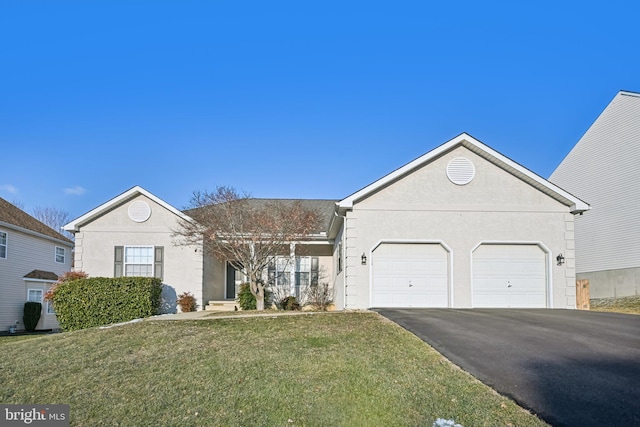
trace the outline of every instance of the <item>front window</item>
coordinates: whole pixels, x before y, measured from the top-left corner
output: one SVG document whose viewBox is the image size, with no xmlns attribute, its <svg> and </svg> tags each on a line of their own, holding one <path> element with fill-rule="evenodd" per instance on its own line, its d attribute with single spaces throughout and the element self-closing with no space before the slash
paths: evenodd
<svg viewBox="0 0 640 427">
<path fill-rule="evenodd" d="M 300 298 L 310 285 L 317 285 L 318 281 L 318 274 L 319 266 L 317 257 L 296 257 L 294 258 L 279 256 L 272 259 L 268 268 L 268 277 L 269 283 L 276 286 L 282 292 L 293 295 Z M 293 289 L 291 284 L 292 277 L 293 272 Z"/>
<path fill-rule="evenodd" d="M 154 265 L 154 246 L 128 246 L 124 248 L 125 252 L 124 257 L 124 276 L 132 276 L 153 277 L 154 273 L 153 269 Z"/>
<path fill-rule="evenodd" d="M 61 247 L 55 247 L 55 261 L 58 263 L 64 263 L 65 261 L 65 249 Z"/>
<path fill-rule="evenodd" d="M 5 232 L 1 232 L 0 230 L 0 258 L 4 259 L 7 258 L 7 233 Z"/>
</svg>

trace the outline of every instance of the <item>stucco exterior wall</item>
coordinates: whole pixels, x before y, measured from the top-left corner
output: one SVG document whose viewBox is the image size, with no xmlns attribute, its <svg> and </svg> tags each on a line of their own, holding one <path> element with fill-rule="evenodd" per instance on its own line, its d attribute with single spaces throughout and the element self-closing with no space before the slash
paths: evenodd
<svg viewBox="0 0 640 427">
<path fill-rule="evenodd" d="M 143 195 L 138 195 L 119 205 L 83 226 L 80 231 L 76 233 L 75 270 L 84 271 L 91 276 L 114 277 L 114 246 L 164 246 L 163 283 L 169 286 L 170 294 L 165 296 L 174 297 L 183 292 L 191 292 L 197 298 L 200 309 L 206 304 L 203 298 L 211 292 L 203 288 L 203 254 L 201 246 L 177 246 L 171 232 L 178 227 L 178 217 L 172 212 Z M 135 200 L 144 200 L 151 208 L 151 216 L 145 222 L 133 222 L 128 215 L 128 207 Z"/>
<path fill-rule="evenodd" d="M 71 270 L 72 247 L 69 243 L 58 242 L 13 228 L 0 226 L 0 231 L 7 232 L 7 258 L 0 258 L 0 330 L 5 331 L 18 320 L 18 329 L 24 329 L 23 318 L 24 304 L 27 300 L 27 289 L 41 289 L 46 292 L 50 285 L 43 282 L 25 281 L 24 276 L 34 270 L 40 270 L 52 272 L 59 275 Z M 43 312 L 36 329 L 57 329 L 59 325 L 54 315 L 46 313 L 46 302 L 43 300 Z M 59 263 L 55 261 L 55 246 L 65 247 L 65 263 Z"/>
<path fill-rule="evenodd" d="M 575 308 L 575 256 L 573 218 L 567 207 L 465 148 L 459 146 L 412 173 L 391 184 L 365 199 L 355 203 L 352 210 L 347 212 L 343 229 L 346 236 L 345 259 L 346 308 L 370 308 L 371 263 L 362 266 L 359 259 L 364 252 L 371 261 L 371 252 L 380 241 L 441 241 L 450 248 L 453 265 L 453 307 L 472 307 L 471 274 L 472 250 L 482 243 L 537 243 L 548 249 L 551 284 L 551 305 L 555 308 Z M 449 181 L 446 174 L 447 163 L 455 157 L 466 157 L 472 161 L 476 170 L 475 177 L 469 184 L 460 186 Z M 561 252 L 567 261 L 563 266 L 557 266 L 554 259 Z"/>
</svg>

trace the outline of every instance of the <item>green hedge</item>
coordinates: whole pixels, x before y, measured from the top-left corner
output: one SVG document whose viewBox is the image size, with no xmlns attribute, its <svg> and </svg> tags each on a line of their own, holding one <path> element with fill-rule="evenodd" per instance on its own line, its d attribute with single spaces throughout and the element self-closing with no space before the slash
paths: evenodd
<svg viewBox="0 0 640 427">
<path fill-rule="evenodd" d="M 62 329 L 68 331 L 128 321 L 157 314 L 160 304 L 160 298 L 162 287 L 161 280 L 156 278 L 138 277 L 126 277 L 114 278 L 94 277 L 92 278 L 83 278 L 59 283 L 54 289 L 50 298 L 53 302 L 58 321 Z"/>
</svg>

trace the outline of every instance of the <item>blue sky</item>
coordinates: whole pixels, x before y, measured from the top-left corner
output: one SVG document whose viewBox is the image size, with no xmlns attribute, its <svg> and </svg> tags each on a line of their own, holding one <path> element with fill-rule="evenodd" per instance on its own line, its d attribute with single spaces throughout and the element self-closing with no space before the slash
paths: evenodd
<svg viewBox="0 0 640 427">
<path fill-rule="evenodd" d="M 192 192 L 226 184 L 260 197 L 311 198 L 342 198 L 465 131 L 545 178 L 549 175 L 619 90 L 640 91 L 640 34 L 633 20 L 640 10 L 638 1 L 614 2 L 433 2 L 417 1 L 399 2 L 93 1 L 19 1 L 0 1 L 0 198 L 20 201 L 28 212 L 37 206 L 60 208 L 76 217 L 138 184 L 180 209 L 186 205 Z"/>
</svg>

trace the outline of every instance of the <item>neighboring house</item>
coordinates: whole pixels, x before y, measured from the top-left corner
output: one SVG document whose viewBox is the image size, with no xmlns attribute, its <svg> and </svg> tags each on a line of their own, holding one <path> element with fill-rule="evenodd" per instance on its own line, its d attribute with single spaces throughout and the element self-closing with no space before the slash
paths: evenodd
<svg viewBox="0 0 640 427">
<path fill-rule="evenodd" d="M 18 322 L 18 329 L 24 329 L 23 312 L 25 302 L 30 301 L 42 302 L 43 307 L 42 315 L 36 329 L 55 329 L 59 327 L 52 305 L 44 299 L 44 295 L 59 276 L 72 269 L 73 242 L 4 199 L 0 198 L 0 330 L 6 331 L 10 325 L 14 325 Z"/>
<path fill-rule="evenodd" d="M 640 219 L 637 213 L 640 206 L 640 93 L 620 91 L 590 127 L 549 178 L 554 183 L 591 203 L 594 211 L 575 220 L 576 264 L 577 278 L 590 280 L 590 293 L 592 298 L 640 295 Z"/>
<path fill-rule="evenodd" d="M 64 226 L 65 230 L 74 233 L 76 245 L 75 256 L 75 270 L 84 271 L 91 276 L 113 277 L 126 276 L 151 276 L 161 278 L 165 287 L 163 312 L 176 312 L 176 297 L 184 292 L 190 292 L 196 297 L 199 308 L 203 308 L 211 301 L 234 301 L 243 278 L 230 264 L 203 253 L 203 245 L 181 246 L 173 232 L 178 229 L 181 220 L 190 219 L 187 214 L 175 208 L 137 185 Z M 323 231 L 318 230 L 317 236 L 304 244 L 291 249 L 290 253 L 278 255 L 265 274 L 277 278 L 277 285 L 282 292 L 289 286 L 288 294 L 302 296 L 303 288 L 316 278 L 328 281 L 333 277 L 332 266 L 332 248 Z M 322 228 L 326 229 L 333 214 L 335 201 L 309 200 L 303 202 L 304 207 L 318 211 L 322 217 Z M 266 199 L 253 199 L 253 203 L 266 203 Z"/>
<path fill-rule="evenodd" d="M 528 307 L 575 308 L 574 215 L 589 210 L 589 205 L 466 134 L 457 137 L 342 200 L 301 200 L 308 206 L 317 209 L 324 220 L 323 228 L 287 254 L 278 254 L 265 276 L 276 281 L 279 288 L 289 288 L 291 294 L 302 296 L 304 287 L 318 274 L 333 287 L 336 309 L 363 309 L 373 307 Z M 109 276 L 123 274 L 156 274 L 177 292 L 192 291 L 201 305 L 210 300 L 235 299 L 240 279 L 229 265 L 202 253 L 202 247 L 176 247 L 171 232 L 186 215 L 139 187 L 135 187 L 64 226 L 76 236 L 76 269 L 85 271 L 92 276 Z"/>
</svg>

